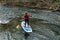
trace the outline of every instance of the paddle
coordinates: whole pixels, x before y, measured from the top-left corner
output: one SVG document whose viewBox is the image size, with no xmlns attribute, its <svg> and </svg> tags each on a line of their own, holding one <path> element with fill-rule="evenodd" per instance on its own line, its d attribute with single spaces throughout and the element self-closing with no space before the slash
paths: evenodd
<svg viewBox="0 0 60 40">
<path fill-rule="evenodd" d="M 16 27 L 18 30 L 19 26 L 19 25 L 17 25 Z"/>
</svg>

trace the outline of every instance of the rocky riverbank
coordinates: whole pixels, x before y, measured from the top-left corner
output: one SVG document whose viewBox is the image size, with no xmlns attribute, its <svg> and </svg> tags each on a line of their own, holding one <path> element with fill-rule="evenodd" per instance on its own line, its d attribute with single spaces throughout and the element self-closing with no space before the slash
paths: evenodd
<svg viewBox="0 0 60 40">
<path fill-rule="evenodd" d="M 57 2 L 53 2 L 55 3 L 49 2 L 40 1 L 38 2 L 24 2 L 26 3 L 22 2 L 17 3 L 19 2 L 9 2 L 2 5 L 6 5 L 15 6 L 21 7 L 25 7 L 29 8 L 38 9 L 49 10 L 56 11 L 60 11 L 60 1 L 59 3 Z"/>
<path fill-rule="evenodd" d="M 8 1 L 10 0 L 6 1 L 8 0 L 4 1 L 0 0 L 0 4 L 5 5 L 15 6 L 22 7 L 32 8 L 37 9 L 49 10 L 56 11 L 60 11 L 60 2 L 57 2 L 57 0 L 12 0 Z"/>
</svg>

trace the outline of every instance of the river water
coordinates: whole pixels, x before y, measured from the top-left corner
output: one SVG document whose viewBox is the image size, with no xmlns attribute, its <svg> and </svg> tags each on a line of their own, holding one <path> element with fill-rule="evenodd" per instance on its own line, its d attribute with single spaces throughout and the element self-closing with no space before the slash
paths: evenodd
<svg viewBox="0 0 60 40">
<path fill-rule="evenodd" d="M 32 9 L 22 7 L 18 7 L 4 6 L 0 5 L 0 33 L 1 37 L 0 35 L 0 40 L 60 40 L 60 12 L 54 12 L 46 10 Z M 30 35 L 26 38 L 28 39 L 25 39 L 24 32 L 21 27 L 21 25 L 17 30 L 16 26 L 21 24 L 21 21 L 24 20 L 20 17 L 22 17 L 24 13 L 30 13 L 32 17 L 30 17 L 30 24 L 33 30 L 33 32 L 28 34 Z M 6 22 L 7 22 L 7 23 L 6 24 Z"/>
</svg>

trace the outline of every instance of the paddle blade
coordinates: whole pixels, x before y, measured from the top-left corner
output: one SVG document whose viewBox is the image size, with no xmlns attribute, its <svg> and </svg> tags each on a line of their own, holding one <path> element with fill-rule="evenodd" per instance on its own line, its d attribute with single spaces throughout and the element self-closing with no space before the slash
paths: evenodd
<svg viewBox="0 0 60 40">
<path fill-rule="evenodd" d="M 18 30 L 19 26 L 19 25 L 17 25 L 16 27 Z"/>
</svg>

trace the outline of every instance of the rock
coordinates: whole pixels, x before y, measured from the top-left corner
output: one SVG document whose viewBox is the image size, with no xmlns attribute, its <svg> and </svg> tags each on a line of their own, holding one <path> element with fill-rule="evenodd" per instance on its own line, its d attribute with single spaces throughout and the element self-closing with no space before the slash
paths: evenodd
<svg viewBox="0 0 60 40">
<path fill-rule="evenodd" d="M 6 24 L 10 22 L 10 20 L 0 20 L 0 24 Z"/>
</svg>

